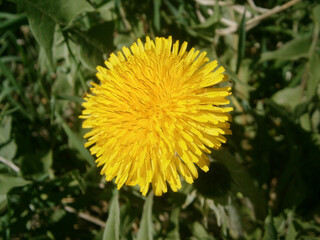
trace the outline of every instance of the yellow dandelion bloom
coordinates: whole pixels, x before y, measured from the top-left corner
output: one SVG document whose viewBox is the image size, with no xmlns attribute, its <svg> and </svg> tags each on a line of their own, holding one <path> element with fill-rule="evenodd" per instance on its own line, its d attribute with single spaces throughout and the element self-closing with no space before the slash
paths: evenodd
<svg viewBox="0 0 320 240">
<path fill-rule="evenodd" d="M 88 140 L 84 147 L 90 147 L 91 154 L 97 157 L 96 163 L 102 167 L 101 174 L 104 174 L 107 181 L 114 179 L 119 190 L 124 185 L 139 185 L 141 193 L 145 196 L 151 184 L 156 196 L 167 192 L 167 182 L 173 191 L 177 191 L 181 186 L 180 175 L 190 184 L 198 175 L 197 166 L 204 171 L 209 171 L 209 160 L 206 153 L 210 153 L 210 148 L 217 149 L 226 141 L 224 134 L 230 133 L 229 126 L 231 107 L 220 107 L 229 104 L 230 87 L 212 87 L 226 79 L 223 73 L 225 68 L 217 66 L 217 61 L 209 62 L 205 52 L 200 53 L 193 48 L 187 52 L 187 42 L 183 43 L 179 50 L 179 42 L 172 43 L 172 38 L 157 38 L 153 41 L 148 36 L 144 45 L 139 38 L 130 48 L 124 47 L 116 54 L 111 54 L 104 67 L 98 66 L 96 74 L 101 84 L 92 83 L 91 93 L 84 98 L 82 118 L 86 119 L 82 127 L 92 129 L 85 136 Z"/>
</svg>

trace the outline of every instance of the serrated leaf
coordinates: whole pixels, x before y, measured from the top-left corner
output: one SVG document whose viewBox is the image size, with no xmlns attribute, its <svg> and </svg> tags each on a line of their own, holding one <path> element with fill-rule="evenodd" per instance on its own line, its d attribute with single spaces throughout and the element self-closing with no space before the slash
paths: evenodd
<svg viewBox="0 0 320 240">
<path fill-rule="evenodd" d="M 145 201 L 145 203 L 143 209 L 142 217 L 140 223 L 140 227 L 137 236 L 137 240 L 153 240 L 153 231 L 152 214 L 153 196 L 153 192 L 150 192 L 148 196 Z"/>
<path fill-rule="evenodd" d="M 262 53 L 260 61 L 261 62 L 268 60 L 276 59 L 281 60 L 292 60 L 297 59 L 303 57 L 307 57 L 308 55 L 309 50 L 311 42 L 311 36 L 309 35 L 304 35 L 306 36 L 296 38 L 286 43 L 280 48 L 274 51 L 270 51 Z"/>
<path fill-rule="evenodd" d="M 118 190 L 116 189 L 114 189 L 113 194 L 112 201 L 111 199 L 110 207 L 105 229 L 103 235 L 103 240 L 107 240 L 111 239 L 115 240 L 119 240 L 119 235 L 120 235 L 119 231 L 120 221 L 120 212 L 118 196 Z"/>
</svg>

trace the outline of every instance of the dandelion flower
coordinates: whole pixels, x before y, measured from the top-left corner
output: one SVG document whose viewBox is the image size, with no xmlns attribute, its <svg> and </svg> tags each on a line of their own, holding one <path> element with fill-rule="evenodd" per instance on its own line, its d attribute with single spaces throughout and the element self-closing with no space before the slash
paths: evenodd
<svg viewBox="0 0 320 240">
<path fill-rule="evenodd" d="M 131 186 L 138 185 L 142 194 L 146 195 L 151 184 L 156 196 L 167 192 L 167 183 L 174 192 L 181 188 L 180 175 L 184 178 L 186 182 L 191 183 L 198 177 L 198 171 L 196 165 L 205 172 L 209 170 L 209 160 L 206 153 L 210 153 L 211 149 L 219 149 L 222 143 L 226 142 L 224 135 L 230 133 L 229 126 L 231 107 L 221 107 L 230 103 L 226 97 L 230 94 L 231 87 L 213 87 L 226 79 L 223 67 L 218 67 L 217 61 L 209 62 L 205 52 L 200 53 L 193 48 L 187 52 L 187 42 L 183 43 L 179 50 L 179 40 L 172 44 L 172 38 L 157 38 L 153 41 L 148 36 L 144 45 L 139 38 L 130 48 L 124 47 L 116 54 L 111 54 L 104 67 L 98 66 L 96 75 L 101 84 L 92 83 L 91 93 L 84 98 L 82 117 L 84 118 L 83 127 L 92 129 L 84 137 L 89 139 L 85 146 L 90 148 L 91 154 L 97 157 L 96 162 L 98 166 L 102 166 L 101 174 L 104 174 L 107 181 L 114 179 L 119 190 L 124 184 Z"/>
</svg>

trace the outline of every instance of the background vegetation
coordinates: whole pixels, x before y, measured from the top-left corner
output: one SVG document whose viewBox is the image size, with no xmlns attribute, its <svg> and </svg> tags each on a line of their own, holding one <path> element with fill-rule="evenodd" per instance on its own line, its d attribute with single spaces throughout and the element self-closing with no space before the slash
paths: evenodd
<svg viewBox="0 0 320 240">
<path fill-rule="evenodd" d="M 0 202 L 0 239 L 7 239 L 172 239 L 286 239 L 320 239 L 320 110 L 320 48 L 319 40 L 320 18 L 320 1 L 248 0 L 164 0 L 132 1 L 110 0 L 1 0 L 0 5 Z M 194 185 L 184 184 L 182 190 L 176 193 L 170 192 L 161 197 L 142 197 L 137 188 L 125 187 L 117 192 L 113 183 L 107 183 L 100 175 L 93 158 L 83 146 L 84 131 L 78 118 L 81 110 L 82 97 L 88 89 L 90 81 L 95 81 L 95 67 L 102 64 L 109 54 L 148 35 L 152 37 L 173 35 L 173 40 L 188 41 L 190 46 L 207 51 L 211 60 L 218 59 L 226 68 L 233 85 L 232 103 L 234 107 L 232 128 L 233 134 L 221 150 L 213 153 L 211 172 L 201 175 Z"/>
</svg>

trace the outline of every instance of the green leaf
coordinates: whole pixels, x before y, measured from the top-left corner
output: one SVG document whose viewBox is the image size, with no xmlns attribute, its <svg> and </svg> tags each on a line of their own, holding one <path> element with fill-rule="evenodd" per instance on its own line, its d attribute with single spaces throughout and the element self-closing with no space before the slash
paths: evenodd
<svg viewBox="0 0 320 240">
<path fill-rule="evenodd" d="M 242 222 L 240 216 L 239 209 L 237 209 L 236 203 L 230 199 L 228 204 L 226 207 L 228 218 L 228 222 L 230 231 L 230 235 L 235 239 L 238 239 L 242 234 L 243 236 L 243 231 Z"/>
<path fill-rule="evenodd" d="M 55 29 L 56 24 L 62 25 L 69 26 L 76 17 L 80 14 L 86 11 L 92 11 L 94 10 L 88 2 L 84 0 L 70 0 L 66 1 L 62 0 L 57 0 L 53 1 L 49 0 L 43 0 L 39 1 L 35 0 L 16 0 L 16 2 L 20 8 L 26 11 L 30 26 L 30 28 L 35 38 L 41 47 L 43 47 L 50 62 L 51 66 L 53 66 L 53 57 L 52 48 Z"/>
<path fill-rule="evenodd" d="M 124 46 L 130 46 L 134 41 L 135 40 L 128 35 L 123 34 L 119 33 L 120 34 L 116 34 L 118 35 L 114 37 L 114 44 L 117 48 L 119 50 Z"/>
<path fill-rule="evenodd" d="M 66 81 L 68 74 L 62 73 L 60 73 L 57 77 L 52 85 L 52 92 L 58 100 L 58 96 L 57 95 L 71 96 L 73 93 L 73 89 L 74 85 L 73 82 L 69 81 Z M 70 73 L 69 75 L 71 75 Z"/>
<path fill-rule="evenodd" d="M 51 66 L 53 66 L 52 47 L 55 27 L 56 23 L 49 17 L 41 11 L 33 1 L 17 0 L 18 6 L 26 11 L 29 22 L 30 28 L 36 40 L 40 46 L 44 49 Z M 39 1 L 40 3 L 47 1 Z"/>
<path fill-rule="evenodd" d="M 263 239 L 261 240 L 276 240 L 277 238 L 277 232 L 274 225 L 273 220 L 273 218 L 271 214 L 270 214 L 266 217 L 265 222 L 265 232 L 263 236 Z"/>
<path fill-rule="evenodd" d="M 241 192 L 245 196 L 249 198 L 253 204 L 254 211 L 256 216 L 260 219 L 264 219 L 266 215 L 266 208 L 267 204 L 265 199 L 262 194 L 262 192 L 258 189 L 249 173 L 244 167 L 239 164 L 237 160 L 233 155 L 228 152 L 224 150 L 214 151 L 212 155 L 214 159 L 223 164 L 227 167 L 231 176 L 232 181 L 236 185 L 232 189 L 233 193 Z"/>
<path fill-rule="evenodd" d="M 117 19 L 118 15 L 116 14 L 115 13 L 115 5 L 113 1 L 110 1 L 106 3 L 98 8 L 97 10 L 100 14 L 101 18 L 105 20 L 106 21 L 113 21 Z"/>
<path fill-rule="evenodd" d="M 52 154 L 53 156 L 52 150 L 50 149 L 47 154 L 44 155 L 41 159 L 42 164 L 43 168 L 43 172 L 46 173 L 48 173 L 49 177 L 52 178 L 54 177 L 54 173 L 52 169 L 53 158 Z"/>
<path fill-rule="evenodd" d="M 120 212 L 118 196 L 118 190 L 115 188 L 113 192 L 113 196 L 111 202 L 105 229 L 103 235 L 103 240 L 107 240 L 111 239 L 115 240 L 119 240 L 119 236 L 120 216 Z"/>
<path fill-rule="evenodd" d="M 236 73 L 232 71 L 230 67 L 229 67 L 225 64 L 223 65 L 226 71 L 225 72 L 230 78 L 234 83 L 241 85 L 241 87 L 245 88 L 246 90 L 247 91 L 254 90 L 254 87 L 251 86 L 238 77 Z"/>
<path fill-rule="evenodd" d="M 20 177 L 16 177 L 3 174 L 0 174 L 0 209 L 2 209 L 6 204 L 6 196 L 7 194 L 10 190 L 11 189 L 18 186 L 22 186 L 27 184 L 30 182 Z"/>
<path fill-rule="evenodd" d="M 297 239 L 298 232 L 297 231 L 295 228 L 294 223 L 295 222 L 291 221 L 287 230 L 287 231 L 286 235 L 285 240 Z"/>
<path fill-rule="evenodd" d="M 320 82 L 320 61 L 319 54 L 316 52 L 314 52 L 311 57 L 309 64 L 309 78 L 307 84 L 307 96 L 310 100 L 315 94 L 317 89 L 317 87 Z"/>
<path fill-rule="evenodd" d="M 89 30 L 86 35 L 90 36 L 90 42 L 94 44 L 94 45 L 98 47 L 94 47 L 78 35 L 73 35 L 77 40 L 80 47 L 79 52 L 79 56 L 82 64 L 89 69 L 94 71 L 98 65 L 103 65 L 104 60 L 102 55 L 104 54 L 108 55 L 114 50 L 113 41 L 114 24 L 113 20 L 108 22 L 105 22 L 101 24 L 96 25 Z"/>
<path fill-rule="evenodd" d="M 0 156 L 6 159 L 7 160 L 13 160 L 16 154 L 17 149 L 17 145 L 14 139 L 13 139 L 4 145 L 0 147 Z"/>
<path fill-rule="evenodd" d="M 170 218 L 169 229 L 171 230 L 168 232 L 166 237 L 165 240 L 178 240 L 180 239 L 179 230 L 179 221 L 180 207 L 175 207 L 171 213 Z"/>
<path fill-rule="evenodd" d="M 313 132 L 317 132 L 317 129 L 320 123 L 320 110 L 316 110 L 312 115 L 311 117 L 311 121 L 312 129 L 315 131 Z"/>
<path fill-rule="evenodd" d="M 89 164 L 90 166 L 94 166 L 95 165 L 93 156 L 92 156 L 86 148 L 84 148 L 84 146 L 82 142 L 78 136 L 73 132 L 67 124 L 58 113 L 56 114 L 57 118 L 69 139 L 69 143 L 71 143 L 80 153 Z"/>
<path fill-rule="evenodd" d="M 308 55 L 309 50 L 311 42 L 311 36 L 309 35 L 304 35 L 306 36 L 296 38 L 286 43 L 280 48 L 274 51 L 270 51 L 262 53 L 260 61 L 261 62 L 268 60 L 274 59 L 283 60 L 292 60 L 297 59 L 303 57 L 307 57 Z"/>
<path fill-rule="evenodd" d="M 10 116 L 5 116 L 0 124 L 0 145 L 4 144 L 5 143 L 10 140 L 11 135 L 12 117 Z"/>
<path fill-rule="evenodd" d="M 192 225 L 192 229 L 193 237 L 194 235 L 196 239 L 201 240 L 212 240 L 215 238 L 211 236 L 206 232 L 208 231 L 204 228 L 205 227 L 198 222 L 194 222 Z"/>
<path fill-rule="evenodd" d="M 304 229 L 308 231 L 312 231 L 320 233 L 320 228 L 319 224 L 313 221 L 303 221 L 302 219 L 296 218 L 294 219 L 296 220 L 294 220 L 298 227 L 296 228 L 300 229 Z"/>
<path fill-rule="evenodd" d="M 85 12 L 94 11 L 94 8 L 85 0 L 67 0 L 69 1 L 59 0 L 52 1 L 50 0 L 40 0 L 42 1 L 34 0 L 15 0 L 20 7 L 25 7 L 22 9 L 27 10 L 27 14 L 28 18 L 31 17 L 34 19 L 42 20 L 45 18 L 47 18 L 54 22 L 58 24 L 63 25 L 69 26 L 76 17 L 80 14 Z"/>
<path fill-rule="evenodd" d="M 208 205 L 211 210 L 213 210 L 214 213 L 216 217 L 217 223 L 217 224 L 220 228 L 222 225 L 222 223 L 226 223 L 228 221 L 228 217 L 226 212 L 226 208 L 224 207 L 225 203 L 223 201 L 223 204 L 220 204 L 221 200 L 219 199 L 211 200 L 213 199 L 208 199 L 207 202 Z"/>
<path fill-rule="evenodd" d="M 317 4 L 319 5 L 315 5 L 317 6 L 313 8 L 312 12 L 313 18 L 315 23 L 319 25 L 317 26 L 320 27 L 320 4 Z"/>
<path fill-rule="evenodd" d="M 277 104 L 272 100 L 270 99 L 266 99 L 265 102 L 268 107 L 270 107 L 271 111 L 275 113 L 277 115 L 282 119 L 288 123 L 293 124 L 294 124 L 295 120 L 288 112 L 289 111 L 284 111 L 283 107 L 282 107 Z"/>
<path fill-rule="evenodd" d="M 140 223 L 140 227 L 137 236 L 137 240 L 153 240 L 153 231 L 152 214 L 153 196 L 153 192 L 150 192 L 147 198 L 146 199 L 143 209 L 142 217 Z"/>
<path fill-rule="evenodd" d="M 66 1 L 62 0 L 54 0 L 56 1 L 46 0 L 47 4 L 51 5 L 49 10 L 48 13 L 56 16 L 59 21 L 65 25 L 69 26 L 74 20 L 77 16 L 86 12 L 94 11 L 94 8 L 85 0 L 70 0 Z M 47 5 L 43 5 L 41 6 L 45 6 Z"/>
<path fill-rule="evenodd" d="M 197 181 L 193 184 L 198 193 L 207 198 L 217 199 L 218 198 L 224 199 L 228 196 L 231 189 L 232 183 L 232 179 L 228 168 L 223 164 L 219 162 L 215 161 L 210 164 L 210 170 L 207 172 L 200 171 Z"/>
<path fill-rule="evenodd" d="M 153 0 L 154 10 L 154 15 L 153 13 L 154 19 L 154 25 L 157 32 L 159 32 L 161 28 L 160 14 L 161 0 Z"/>
<path fill-rule="evenodd" d="M 8 67 L 3 63 L 2 59 L 0 59 L 0 76 L 3 76 L 8 79 L 10 83 L 14 86 L 15 90 L 20 94 L 24 93 L 23 92 L 22 88 L 19 83 L 14 76 Z"/>
<path fill-rule="evenodd" d="M 248 84 L 254 73 L 254 71 L 252 68 L 253 61 L 252 60 L 247 58 L 248 59 L 242 59 L 241 62 L 241 66 L 239 69 L 238 74 L 237 74 L 239 79 L 241 79 L 241 82 L 245 84 L 235 84 L 233 92 L 239 97 L 240 95 L 242 99 L 248 99 L 250 91 L 252 91 L 253 88 Z"/>
<path fill-rule="evenodd" d="M 108 49 L 109 51 L 113 50 L 113 45 L 114 35 L 113 37 L 115 23 L 113 22 L 115 21 L 105 21 L 105 22 L 95 25 L 88 30 L 87 35 L 90 36 L 90 40 L 95 44 L 100 44 L 97 46 L 105 48 L 104 49 L 100 49 L 101 52 L 105 54 L 109 55 L 110 52 L 107 52 Z"/>
<path fill-rule="evenodd" d="M 83 42 L 80 43 L 79 53 L 79 57 L 81 62 L 84 66 L 92 71 L 95 71 L 96 67 L 100 65 L 102 65 L 103 61 L 102 55 L 100 51 L 94 48 L 92 48 L 89 51 L 90 47 L 89 45 Z"/>
<path fill-rule="evenodd" d="M 241 65 L 242 59 L 244 58 L 245 52 L 246 34 L 245 26 L 246 18 L 245 20 L 246 11 L 244 11 L 241 22 L 239 27 L 239 31 L 238 33 L 239 37 L 238 44 L 238 52 L 237 65 L 236 72 L 237 74 Z"/>
<path fill-rule="evenodd" d="M 14 139 L 11 139 L 11 130 L 12 120 L 11 116 L 5 116 L 2 121 L 0 125 L 0 156 L 6 159 L 7 160 L 12 160 L 16 154 L 17 146 Z"/>
<path fill-rule="evenodd" d="M 304 113 L 306 114 L 301 115 L 299 119 L 300 120 L 300 124 L 301 128 L 307 131 L 310 131 L 311 129 L 311 122 L 310 118 L 309 113 Z"/>
<path fill-rule="evenodd" d="M 216 23 L 218 23 L 221 17 L 220 8 L 218 3 L 217 1 L 214 7 L 214 14 L 207 18 L 206 21 L 198 25 L 193 26 L 192 28 L 195 29 L 200 29 L 207 28 L 215 24 Z"/>
<path fill-rule="evenodd" d="M 76 181 L 77 185 L 83 194 L 85 193 L 86 186 L 84 185 L 86 184 L 84 179 L 82 178 L 78 169 L 77 169 L 75 170 L 74 170 L 71 172 L 70 173 L 73 179 Z"/>
<path fill-rule="evenodd" d="M 61 95 L 57 95 L 56 98 L 58 100 L 62 100 L 74 102 L 81 104 L 82 104 L 84 100 L 81 97 L 77 96 Z"/>
<path fill-rule="evenodd" d="M 292 110 L 301 102 L 302 92 L 302 88 L 300 85 L 294 88 L 285 88 L 275 93 L 271 98 L 274 102 L 281 106 L 290 107 L 291 111 Z"/>
<path fill-rule="evenodd" d="M 3 19 L 1 23 L 0 24 L 0 32 L 4 32 L 8 30 L 12 30 L 17 28 L 21 26 L 21 25 L 26 23 L 27 22 L 27 18 L 25 13 L 21 13 L 23 14 L 10 14 L 4 22 Z"/>
</svg>

